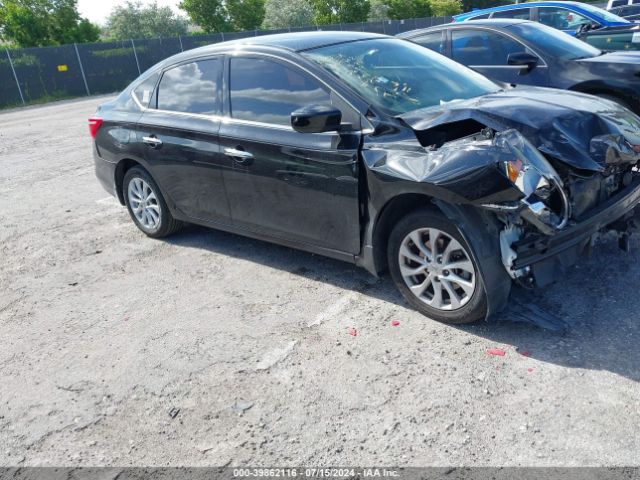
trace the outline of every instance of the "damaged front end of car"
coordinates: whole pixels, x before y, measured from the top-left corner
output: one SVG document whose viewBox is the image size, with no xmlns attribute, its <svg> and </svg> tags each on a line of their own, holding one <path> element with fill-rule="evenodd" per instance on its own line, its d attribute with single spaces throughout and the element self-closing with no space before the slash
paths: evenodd
<svg viewBox="0 0 640 480">
<path fill-rule="evenodd" d="M 572 265 L 584 250 L 592 245 L 601 231 L 615 230 L 623 244 L 634 227 L 634 208 L 640 201 L 640 173 L 637 168 L 640 157 L 640 149 L 619 136 L 609 134 L 596 136 L 590 141 L 592 158 L 603 167 L 594 172 L 566 167 L 558 169 L 516 129 L 498 131 L 475 123 L 464 122 L 446 126 L 446 130 L 460 132 L 479 131 L 440 144 L 424 145 L 426 138 L 433 141 L 434 131 L 417 135 L 423 146 L 419 155 L 415 145 L 394 145 L 393 149 L 370 149 L 365 155 L 369 170 L 380 175 L 429 185 L 429 193 L 444 212 L 459 225 L 470 221 L 463 208 L 470 207 L 493 219 L 495 237 L 486 241 L 499 244 L 495 251 L 500 257 L 503 268 L 511 279 L 526 287 L 544 286 L 556 279 L 563 268 Z M 467 238 L 475 235 L 467 230 Z"/>
</svg>

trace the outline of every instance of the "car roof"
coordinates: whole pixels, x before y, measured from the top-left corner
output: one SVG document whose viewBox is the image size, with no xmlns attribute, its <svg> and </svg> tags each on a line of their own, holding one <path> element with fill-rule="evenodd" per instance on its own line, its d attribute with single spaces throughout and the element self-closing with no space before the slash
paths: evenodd
<svg viewBox="0 0 640 480">
<path fill-rule="evenodd" d="M 292 52 L 297 52 L 326 46 L 355 41 L 380 38 L 394 38 L 390 36 L 375 33 L 340 31 L 311 31 L 309 32 L 297 32 L 255 36 L 211 44 L 176 54 L 160 62 L 160 66 L 166 66 L 196 57 L 211 54 L 220 54 L 230 50 L 244 46 L 252 46 Z"/>
<path fill-rule="evenodd" d="M 579 2 L 565 1 L 541 1 L 535 2 L 520 3 L 475 10 L 454 16 L 453 19 L 461 19 L 480 14 L 501 11 L 506 11 L 514 9 L 545 6 L 558 7 L 573 7 L 580 10 L 584 10 L 583 6 L 584 4 Z"/>
<path fill-rule="evenodd" d="M 438 31 L 448 27 L 463 28 L 471 26 L 481 26 L 506 27 L 518 24 L 526 24 L 539 25 L 538 23 L 530 20 L 501 18 L 502 19 L 490 19 L 470 20 L 462 23 L 460 22 L 456 22 L 420 29 L 413 30 L 401 33 L 396 36 L 399 38 L 409 38 L 424 33 L 432 31 Z"/>
</svg>

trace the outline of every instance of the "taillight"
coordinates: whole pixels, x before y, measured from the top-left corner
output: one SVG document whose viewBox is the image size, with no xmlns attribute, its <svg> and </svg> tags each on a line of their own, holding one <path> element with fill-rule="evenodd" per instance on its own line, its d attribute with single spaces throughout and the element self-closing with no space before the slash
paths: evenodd
<svg viewBox="0 0 640 480">
<path fill-rule="evenodd" d="M 95 139 L 98 132 L 103 122 L 103 119 L 99 117 L 91 117 L 88 121 L 91 137 Z"/>
</svg>

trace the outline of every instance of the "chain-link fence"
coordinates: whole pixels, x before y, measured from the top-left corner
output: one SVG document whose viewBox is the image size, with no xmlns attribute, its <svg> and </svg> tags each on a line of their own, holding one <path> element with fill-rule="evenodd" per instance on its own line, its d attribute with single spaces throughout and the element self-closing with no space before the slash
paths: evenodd
<svg viewBox="0 0 640 480">
<path fill-rule="evenodd" d="M 448 23 L 452 17 L 431 17 L 414 19 L 299 27 L 276 30 L 251 31 L 180 37 L 133 40 L 10 50 L 0 51 L 0 108 L 81 96 L 116 92 L 122 90 L 141 73 L 158 62 L 174 54 L 201 46 L 240 38 L 277 33 L 324 30 L 360 31 L 393 35 L 410 30 Z"/>
</svg>

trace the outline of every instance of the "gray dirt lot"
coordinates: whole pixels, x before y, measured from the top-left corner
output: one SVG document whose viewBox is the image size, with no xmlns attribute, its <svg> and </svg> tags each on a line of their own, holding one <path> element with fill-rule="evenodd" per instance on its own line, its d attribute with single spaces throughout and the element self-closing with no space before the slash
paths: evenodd
<svg viewBox="0 0 640 480">
<path fill-rule="evenodd" d="M 192 227 L 165 241 L 147 239 L 133 226 L 125 209 L 103 191 L 95 179 L 86 120 L 102 98 L 89 99 L 0 113 L 0 465 L 296 465 L 640 465 L 640 350 L 639 241 L 631 242 L 636 251 L 626 255 L 607 243 L 540 298 L 572 325 L 568 334 L 552 333 L 508 321 L 455 328 L 432 322 L 406 307 L 387 277 L 379 280 L 351 265 L 204 228 Z M 505 348 L 505 357 L 489 356 L 487 348 Z"/>
</svg>

